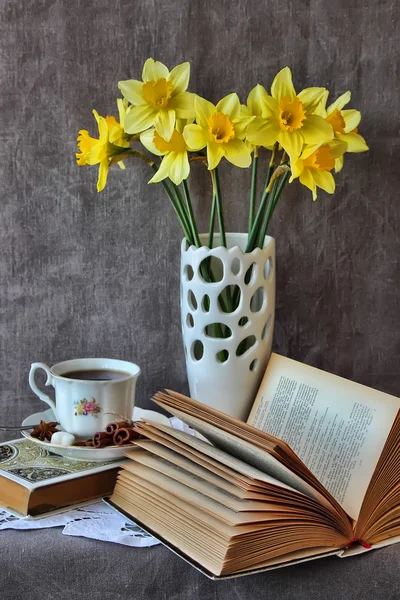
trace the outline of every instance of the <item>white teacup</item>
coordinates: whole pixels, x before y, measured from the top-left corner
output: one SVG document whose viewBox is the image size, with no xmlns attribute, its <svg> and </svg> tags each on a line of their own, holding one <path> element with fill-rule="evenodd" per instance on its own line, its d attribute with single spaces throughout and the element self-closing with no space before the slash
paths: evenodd
<svg viewBox="0 0 400 600">
<path fill-rule="evenodd" d="M 136 384 L 140 369 L 136 364 L 121 360 L 96 358 L 70 360 L 58 363 L 51 368 L 43 363 L 32 363 L 29 375 L 29 384 L 35 394 L 52 408 L 62 429 L 80 438 L 87 438 L 104 429 L 109 422 L 115 420 L 115 415 L 106 413 L 114 413 L 131 418 L 133 414 Z M 34 377 L 35 371 L 41 367 L 47 374 L 46 385 L 52 385 L 55 389 L 55 403 L 37 387 Z"/>
</svg>

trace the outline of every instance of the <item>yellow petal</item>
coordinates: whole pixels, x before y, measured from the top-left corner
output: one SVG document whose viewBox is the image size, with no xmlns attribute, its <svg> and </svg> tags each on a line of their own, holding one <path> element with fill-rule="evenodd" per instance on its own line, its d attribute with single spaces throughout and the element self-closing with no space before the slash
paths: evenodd
<svg viewBox="0 0 400 600">
<path fill-rule="evenodd" d="M 189 83 L 190 75 L 190 62 L 185 62 L 173 68 L 169 74 L 168 79 L 172 85 L 172 96 L 176 96 L 176 95 L 186 91 Z"/>
<path fill-rule="evenodd" d="M 100 116 L 98 121 L 99 135 L 100 141 L 104 144 L 108 143 L 109 135 L 109 130 L 106 119 L 104 117 Z"/>
<path fill-rule="evenodd" d="M 335 181 L 333 176 L 330 172 L 326 171 L 320 171 L 316 169 L 312 169 L 312 176 L 317 186 L 325 191 L 330 194 L 334 193 L 335 189 Z"/>
<path fill-rule="evenodd" d="M 233 164 L 238 167 L 245 168 L 249 167 L 251 163 L 251 156 L 250 152 L 248 148 L 244 142 L 238 139 L 234 139 L 224 144 L 224 150 L 226 159 Z"/>
<path fill-rule="evenodd" d="M 289 67 L 284 67 L 275 77 L 272 84 L 271 89 L 271 94 L 275 99 L 279 101 L 283 97 L 289 98 L 290 102 L 296 97 L 296 93 L 292 81 L 292 75 Z"/>
<path fill-rule="evenodd" d="M 262 116 L 263 107 L 263 103 L 268 95 L 265 89 L 262 85 L 258 84 L 250 91 L 247 100 L 247 105 L 251 115 L 258 116 Z"/>
<path fill-rule="evenodd" d="M 157 148 L 154 143 L 154 138 L 155 130 L 156 129 L 152 128 L 140 134 L 140 140 L 141 142 L 149 152 L 158 156 L 161 156 L 166 153 L 164 153 L 157 149 Z"/>
<path fill-rule="evenodd" d="M 248 126 L 256 117 L 250 116 L 246 117 L 242 117 L 238 119 L 237 118 L 234 122 L 235 137 L 241 140 L 242 140 L 246 137 L 246 133 Z"/>
<path fill-rule="evenodd" d="M 364 138 L 360 135 L 354 132 L 342 135 L 338 135 L 337 138 L 341 141 L 347 143 L 347 152 L 358 153 L 368 151 L 368 147 L 366 143 Z"/>
<path fill-rule="evenodd" d="M 178 118 L 190 120 L 195 118 L 195 111 L 194 104 L 195 94 L 187 92 L 183 92 L 170 99 L 168 106 L 170 109 L 175 110 L 176 114 Z"/>
<path fill-rule="evenodd" d="M 361 120 L 361 114 L 358 110 L 350 109 L 348 110 L 344 110 L 340 112 L 345 122 L 345 132 L 347 133 L 352 131 L 357 128 Z"/>
<path fill-rule="evenodd" d="M 106 158 L 100 163 L 99 168 L 98 174 L 97 189 L 98 192 L 101 192 L 105 187 L 107 180 L 108 171 L 109 167 L 109 163 L 108 158 Z"/>
<path fill-rule="evenodd" d="M 249 142 L 255 145 L 267 147 L 273 145 L 276 141 L 280 128 L 278 122 L 274 120 L 266 120 L 260 117 L 256 117 L 248 126 L 246 135 Z"/>
<path fill-rule="evenodd" d="M 199 125 L 206 130 L 208 127 L 208 120 L 212 115 L 212 114 L 216 112 L 216 107 L 210 102 L 201 97 L 196 95 L 194 103 L 195 104 L 196 120 Z"/>
<path fill-rule="evenodd" d="M 336 101 L 330 105 L 327 109 L 327 114 L 331 114 L 335 110 L 337 109 L 341 111 L 344 106 L 350 102 L 351 98 L 351 93 L 352 92 L 348 91 L 338 97 Z"/>
<path fill-rule="evenodd" d="M 188 125 L 184 128 L 183 135 L 185 142 L 189 148 L 191 150 L 195 151 L 204 148 L 207 144 L 209 138 L 208 131 L 201 128 L 200 125 L 192 124 Z"/>
<path fill-rule="evenodd" d="M 126 80 L 118 82 L 118 86 L 121 91 L 123 95 L 131 104 L 138 105 L 145 104 L 145 100 L 142 93 L 143 87 L 143 83 L 139 81 L 135 80 Z"/>
<path fill-rule="evenodd" d="M 240 102 L 238 97 L 236 93 L 231 93 L 220 100 L 216 106 L 216 111 L 227 115 L 232 120 L 239 117 L 240 113 Z"/>
<path fill-rule="evenodd" d="M 162 137 L 167 141 L 170 141 L 174 130 L 175 122 L 175 110 L 160 110 L 157 114 L 156 118 L 154 122 L 155 128 L 158 133 Z"/>
<path fill-rule="evenodd" d="M 169 170 L 169 174 L 170 178 L 176 185 L 180 185 L 183 179 L 185 179 L 189 176 L 190 170 L 189 162 L 187 152 L 182 153 L 170 153 L 175 156 L 173 157 L 173 161 Z"/>
<path fill-rule="evenodd" d="M 267 95 L 262 98 L 262 116 L 265 118 L 276 118 L 279 114 L 279 104 L 277 100 L 271 96 Z"/>
<path fill-rule="evenodd" d="M 301 129 L 299 130 L 303 136 L 306 144 L 317 144 L 329 141 L 333 138 L 333 130 L 330 124 L 326 120 L 321 117 L 317 115 L 309 115 L 305 120 Z"/>
<path fill-rule="evenodd" d="M 318 105 L 315 109 L 313 113 L 324 118 L 326 118 L 327 113 L 326 110 L 326 105 L 329 94 L 329 91 L 325 89 L 323 94 Z"/>
<path fill-rule="evenodd" d="M 219 144 L 214 142 L 210 142 L 207 144 L 207 148 L 208 170 L 212 170 L 216 168 L 224 155 L 223 144 Z"/>
<path fill-rule="evenodd" d="M 329 147 L 331 151 L 332 156 L 336 159 L 340 157 L 346 152 L 348 148 L 348 144 L 344 141 L 334 139 L 330 142 L 329 143 Z M 346 136 L 342 136 L 343 138 Z"/>
<path fill-rule="evenodd" d="M 104 146 L 98 142 L 90 151 L 86 153 L 85 158 L 84 156 L 85 163 L 92 166 L 100 163 L 106 158 L 106 154 L 104 150 Z"/>
<path fill-rule="evenodd" d="M 314 202 L 316 200 L 317 196 L 316 184 L 310 172 L 310 169 L 304 169 L 300 175 L 299 178 L 301 184 L 305 186 L 309 189 L 311 190 Z"/>
<path fill-rule="evenodd" d="M 302 101 L 303 106 L 307 113 L 312 114 L 316 110 L 324 96 L 326 91 L 325 88 L 315 87 L 307 88 L 301 91 L 298 95 L 298 98 Z"/>
<path fill-rule="evenodd" d="M 149 183 L 157 183 L 170 176 L 169 175 L 170 168 L 173 162 L 173 154 L 175 153 L 170 152 L 163 158 L 157 172 L 155 174 L 150 180 Z"/>
<path fill-rule="evenodd" d="M 302 159 L 297 159 L 291 162 L 291 170 L 292 174 L 290 178 L 290 182 L 292 182 L 295 178 L 299 177 L 302 172 L 304 168 Z"/>
<path fill-rule="evenodd" d="M 303 137 L 299 131 L 295 130 L 292 132 L 284 130 L 280 130 L 277 138 L 279 142 L 289 156 L 291 160 L 296 159 L 300 154 L 302 150 L 303 146 Z"/>
<path fill-rule="evenodd" d="M 117 104 L 119 116 L 119 121 L 122 128 L 124 127 L 124 121 L 126 112 L 128 105 L 128 101 L 125 99 L 123 100 L 119 98 L 117 100 Z"/>
<path fill-rule="evenodd" d="M 338 173 L 342 170 L 344 162 L 344 158 L 345 157 L 341 156 L 335 160 L 335 172 Z"/>
<path fill-rule="evenodd" d="M 167 79 L 169 74 L 168 68 L 164 64 L 153 59 L 149 57 L 146 61 L 144 65 L 142 74 L 142 78 L 144 82 L 152 81 L 156 81 L 162 78 Z"/>
<path fill-rule="evenodd" d="M 151 106 L 147 105 L 143 105 L 135 107 L 131 106 L 127 112 L 125 118 L 125 129 L 126 133 L 131 134 L 139 133 L 152 126 L 154 123 L 157 112 L 155 108 Z"/>
<path fill-rule="evenodd" d="M 304 160 L 313 154 L 322 144 L 323 143 L 318 143 L 320 144 L 313 145 L 309 145 L 304 147 L 301 154 L 301 160 Z"/>
<path fill-rule="evenodd" d="M 123 161 L 118 161 L 118 163 L 117 163 L 119 167 L 121 170 L 125 170 L 126 168 L 125 163 L 124 165 Z"/>
</svg>

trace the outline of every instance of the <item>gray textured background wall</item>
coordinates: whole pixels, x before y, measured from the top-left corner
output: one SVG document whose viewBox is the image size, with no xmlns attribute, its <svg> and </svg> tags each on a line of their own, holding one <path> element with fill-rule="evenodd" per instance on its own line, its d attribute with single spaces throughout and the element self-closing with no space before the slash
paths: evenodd
<svg viewBox="0 0 400 600">
<path fill-rule="evenodd" d="M 77 168 L 74 159 L 76 133 L 81 127 L 94 131 L 91 111 L 94 106 L 102 114 L 114 114 L 118 80 L 140 76 L 143 61 L 150 55 L 172 67 L 188 59 L 192 65 L 191 90 L 215 101 L 235 89 L 243 100 L 256 82 L 269 85 L 275 73 L 286 64 L 293 68 L 295 86 L 327 85 L 334 97 L 351 88 L 354 105 L 363 113 L 361 132 L 370 144 L 370 153 L 348 156 L 333 198 L 322 193 L 315 204 L 306 190 L 293 183 L 278 209 L 270 233 L 277 238 L 278 283 L 275 346 L 276 351 L 394 394 L 399 394 L 399 254 L 400 250 L 399 183 L 399 102 L 400 92 L 398 28 L 400 15 L 394 0 L 267 1 L 253 0 L 137 0 L 113 2 L 106 0 L 0 0 L 0 123 L 2 158 L 0 163 L 1 225 L 0 421 L 17 422 L 43 405 L 31 393 L 26 379 L 31 361 L 55 362 L 71 357 L 103 355 L 125 358 L 139 363 L 143 372 L 138 389 L 138 404 L 146 405 L 151 394 L 163 385 L 186 390 L 183 348 L 181 344 L 178 300 L 179 228 L 160 186 L 147 186 L 147 167 L 132 163 L 125 173 L 114 167 L 103 194 L 95 192 L 96 168 Z M 250 173 L 225 166 L 222 172 L 228 231 L 245 230 Z M 200 222 L 205 226 L 210 197 L 209 180 L 197 173 L 193 187 Z"/>
</svg>

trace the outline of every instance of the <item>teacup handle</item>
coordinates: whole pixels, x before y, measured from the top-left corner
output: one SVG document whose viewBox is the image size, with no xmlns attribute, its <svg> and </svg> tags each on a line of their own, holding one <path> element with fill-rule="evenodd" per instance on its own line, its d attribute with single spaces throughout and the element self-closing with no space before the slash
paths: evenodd
<svg viewBox="0 0 400 600">
<path fill-rule="evenodd" d="M 46 364 L 38 362 L 40 363 L 33 363 L 30 370 L 29 375 L 29 384 L 34 393 L 43 401 L 48 404 L 53 411 L 56 416 L 56 408 L 55 404 L 48 395 L 44 394 L 37 386 L 35 382 L 35 373 L 37 369 L 41 368 L 46 372 L 47 378 L 45 384 L 46 386 L 51 385 L 54 387 L 54 379 L 49 367 Z"/>
</svg>

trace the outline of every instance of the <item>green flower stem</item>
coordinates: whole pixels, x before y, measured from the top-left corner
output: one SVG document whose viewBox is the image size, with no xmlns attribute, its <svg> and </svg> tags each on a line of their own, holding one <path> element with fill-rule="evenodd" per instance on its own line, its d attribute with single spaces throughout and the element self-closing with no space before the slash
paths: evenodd
<svg viewBox="0 0 400 600">
<path fill-rule="evenodd" d="M 192 233 L 193 238 L 197 247 L 201 247 L 201 244 L 196 225 L 195 219 L 191 202 L 190 195 L 186 179 L 182 181 L 187 210 L 189 217 L 190 226 Z"/>
<path fill-rule="evenodd" d="M 165 180 L 162 180 L 161 182 L 169 198 L 177 216 L 180 224 L 184 233 L 186 239 L 189 245 L 193 244 L 192 236 L 189 224 L 185 213 L 182 206 L 177 198 L 171 190 Z M 157 172 L 158 168 L 154 163 L 150 165 L 155 172 Z"/>
<path fill-rule="evenodd" d="M 218 218 L 220 235 L 220 242 L 223 247 L 227 248 L 226 241 L 225 230 L 222 203 L 220 187 L 218 169 L 216 168 L 211 171 L 211 175 L 213 182 L 213 187 L 215 191 L 216 201 L 216 206 Z"/>
<path fill-rule="evenodd" d="M 217 201 L 215 192 L 214 190 L 211 209 L 210 220 L 209 228 L 208 245 L 208 246 L 211 250 L 213 246 L 214 228 L 215 221 L 216 205 L 216 201 Z"/>
<path fill-rule="evenodd" d="M 260 227 L 261 227 L 262 220 L 269 196 L 268 187 L 272 174 L 275 168 L 275 158 L 278 147 L 278 144 L 275 144 L 272 152 L 271 157 L 268 168 L 259 207 L 252 227 L 249 231 L 248 239 L 246 249 L 246 253 L 251 252 L 257 245 L 257 241 Z"/>
<path fill-rule="evenodd" d="M 260 230 L 260 234 L 258 240 L 258 247 L 261 248 L 263 247 L 264 239 L 267 232 L 268 226 L 280 196 L 283 190 L 290 175 L 289 170 L 275 180 L 271 194 L 271 198 L 264 216 L 263 222 Z"/>
<path fill-rule="evenodd" d="M 254 150 L 254 155 L 252 165 L 252 171 L 251 188 L 250 199 L 249 218 L 249 222 L 248 226 L 249 232 L 253 226 L 254 221 L 255 205 L 257 182 L 258 153 L 258 149 L 256 146 Z"/>
</svg>

